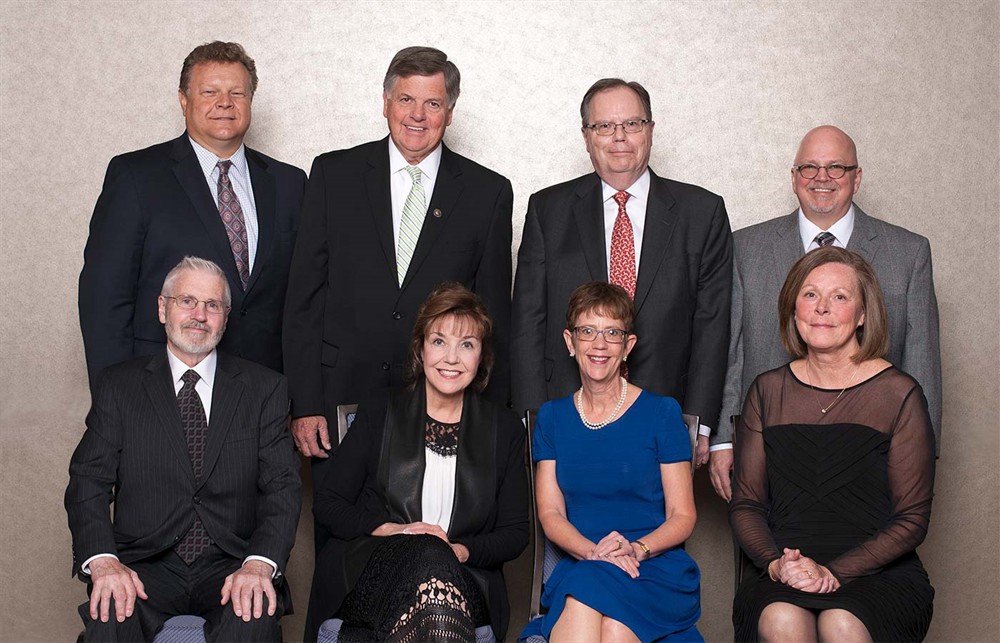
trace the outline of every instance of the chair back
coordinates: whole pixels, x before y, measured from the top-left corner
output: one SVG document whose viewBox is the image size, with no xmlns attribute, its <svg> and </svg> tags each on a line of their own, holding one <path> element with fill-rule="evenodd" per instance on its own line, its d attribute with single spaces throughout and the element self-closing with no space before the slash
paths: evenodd
<svg viewBox="0 0 1000 643">
<path fill-rule="evenodd" d="M 342 442 L 350 426 L 356 417 L 358 404 L 342 404 L 337 406 L 337 418 L 338 444 Z"/>
</svg>

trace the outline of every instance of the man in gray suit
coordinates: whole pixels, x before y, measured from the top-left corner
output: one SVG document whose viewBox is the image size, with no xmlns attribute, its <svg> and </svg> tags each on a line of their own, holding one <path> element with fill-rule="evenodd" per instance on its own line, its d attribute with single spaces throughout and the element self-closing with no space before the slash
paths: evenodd
<svg viewBox="0 0 1000 643">
<path fill-rule="evenodd" d="M 779 291 L 791 266 L 803 253 L 824 245 L 837 245 L 860 254 L 874 267 L 884 294 L 889 317 L 890 348 L 886 359 L 919 381 L 927 398 L 938 448 L 940 444 L 941 382 L 937 303 L 933 286 L 930 246 L 926 238 L 867 215 L 852 201 L 861 184 L 862 173 L 853 139 L 834 126 L 820 126 L 807 133 L 800 145 L 791 174 L 792 186 L 801 206 L 793 213 L 734 232 L 734 268 L 729 357 L 719 430 L 711 436 L 710 475 L 717 493 L 728 501 L 731 497 L 730 473 L 733 463 L 731 417 L 739 414 L 748 389 L 757 375 L 792 360 L 782 347 L 778 330 L 777 305 Z"/>
</svg>

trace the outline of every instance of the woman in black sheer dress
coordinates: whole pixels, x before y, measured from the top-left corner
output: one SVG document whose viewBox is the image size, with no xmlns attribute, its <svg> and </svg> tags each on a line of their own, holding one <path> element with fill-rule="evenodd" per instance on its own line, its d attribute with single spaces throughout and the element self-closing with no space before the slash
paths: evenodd
<svg viewBox="0 0 1000 643">
<path fill-rule="evenodd" d="M 502 640 L 510 613 L 501 565 L 517 557 L 527 544 L 528 528 L 524 425 L 509 411 L 494 406 L 478 394 L 487 384 L 493 360 L 490 344 L 492 322 L 481 299 L 458 284 L 443 284 L 429 296 L 417 313 L 408 368 L 410 388 L 390 391 L 361 402 L 354 422 L 336 453 L 314 503 L 315 519 L 335 536 L 317 558 L 318 592 L 310 609 L 325 618 L 337 614 L 344 622 L 339 641 L 446 641 L 473 640 L 476 626 L 491 625 L 498 640 Z"/>
<path fill-rule="evenodd" d="M 797 641 L 910 641 L 924 638 L 931 620 L 934 591 L 915 551 L 926 535 L 930 515 L 934 474 L 934 441 L 924 396 L 917 382 L 881 358 L 887 352 L 886 309 L 874 272 L 861 256 L 831 246 L 805 254 L 792 268 L 779 295 L 780 330 L 785 347 L 797 360 L 759 376 L 749 390 L 737 435 L 736 467 L 729 519 L 740 544 L 759 571 L 745 576 L 735 598 L 733 618 L 736 640 Z"/>
</svg>

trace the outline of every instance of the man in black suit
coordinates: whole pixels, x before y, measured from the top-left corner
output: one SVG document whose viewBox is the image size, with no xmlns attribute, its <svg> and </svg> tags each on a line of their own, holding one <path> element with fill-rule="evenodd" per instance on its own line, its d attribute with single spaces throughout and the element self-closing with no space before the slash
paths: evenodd
<svg viewBox="0 0 1000 643">
<path fill-rule="evenodd" d="M 237 43 L 212 42 L 195 48 L 184 61 L 178 94 L 187 130 L 176 139 L 111 159 L 91 223 L 79 285 L 79 311 L 91 384 L 103 367 L 141 355 L 162 352 L 165 334 L 155 315 L 155 303 L 165 274 L 185 255 L 206 257 L 224 268 L 233 294 L 233 313 L 221 345 L 224 350 L 280 371 L 282 367 L 281 342 L 282 311 L 297 220 L 305 184 L 304 172 L 245 147 L 242 142 L 251 122 L 251 104 L 257 84 L 256 64 Z"/>
<path fill-rule="evenodd" d="M 291 603 L 282 575 L 295 535 L 301 503 L 298 464 L 287 428 L 287 390 L 285 378 L 268 368 L 214 350 L 224 332 L 231 299 L 225 272 L 212 262 L 187 256 L 166 276 L 158 303 L 158 317 L 166 328 L 166 350 L 106 368 L 96 379 L 86 431 L 72 458 L 65 500 L 73 542 L 73 572 L 88 583 L 90 601 L 80 606 L 88 640 L 151 640 L 166 618 L 180 613 L 205 616 L 207 640 L 234 641 L 280 640 L 278 620 Z M 114 519 L 109 518 L 109 503 L 114 503 Z"/>
<path fill-rule="evenodd" d="M 512 317 L 512 377 L 514 406 L 517 411 L 539 407 L 544 401 L 567 396 L 580 386 L 577 364 L 567 353 L 563 336 L 566 308 L 572 290 L 584 282 L 610 280 L 634 293 L 636 346 L 629 356 L 627 368 L 631 381 L 642 388 L 678 399 L 685 412 L 700 417 L 702 435 L 707 435 L 718 421 L 727 354 L 732 260 L 731 230 L 722 198 L 699 187 L 657 177 L 648 166 L 654 125 L 648 92 L 638 83 L 603 78 L 586 92 L 581 107 L 583 138 L 596 172 L 540 191 L 530 197 L 517 264 Z M 697 457 L 699 465 L 707 460 L 707 446 Z"/>
<path fill-rule="evenodd" d="M 306 193 L 300 230 L 292 262 L 285 313 L 284 354 L 292 401 L 292 430 L 296 445 L 305 456 L 314 458 L 314 485 L 318 487 L 323 468 L 315 466 L 332 447 L 328 425 L 336 419 L 336 405 L 356 402 L 366 393 L 402 384 L 416 310 L 430 292 L 443 280 L 458 281 L 483 298 L 493 319 L 497 361 L 487 395 L 506 407 L 509 393 L 508 341 L 510 312 L 512 187 L 506 178 L 450 150 L 441 142 L 459 96 L 460 72 L 441 50 L 424 47 L 410 47 L 395 54 L 384 79 L 383 112 L 389 127 L 389 137 L 353 148 L 326 153 L 315 159 Z"/>
</svg>

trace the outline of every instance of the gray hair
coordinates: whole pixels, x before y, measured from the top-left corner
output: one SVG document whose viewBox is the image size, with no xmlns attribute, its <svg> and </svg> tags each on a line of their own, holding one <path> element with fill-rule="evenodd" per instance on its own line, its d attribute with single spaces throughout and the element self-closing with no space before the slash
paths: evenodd
<svg viewBox="0 0 1000 643">
<path fill-rule="evenodd" d="M 651 101 L 648 91 L 639 83 L 635 81 L 626 81 L 620 78 L 606 78 L 597 81 L 588 89 L 583 98 L 580 109 L 583 127 L 589 126 L 590 108 L 590 102 L 595 95 L 601 92 L 619 87 L 624 87 L 632 90 L 637 94 L 643 106 L 646 120 L 652 120 Z"/>
<path fill-rule="evenodd" d="M 448 105 L 449 109 L 454 108 L 460 93 L 460 73 L 456 65 L 448 59 L 445 53 L 435 48 L 418 46 L 404 48 L 397 52 L 390 63 L 383 82 L 383 89 L 386 95 L 391 93 L 398 79 L 414 76 L 432 76 L 438 73 L 443 73 L 445 82 Z"/>
<path fill-rule="evenodd" d="M 160 294 L 165 297 L 172 296 L 174 285 L 182 272 L 190 270 L 210 274 L 221 279 L 224 289 L 224 302 L 227 306 L 231 306 L 231 291 L 226 274 L 216 263 L 202 258 L 191 256 L 185 256 L 176 266 L 169 271 L 165 278 Z"/>
</svg>

